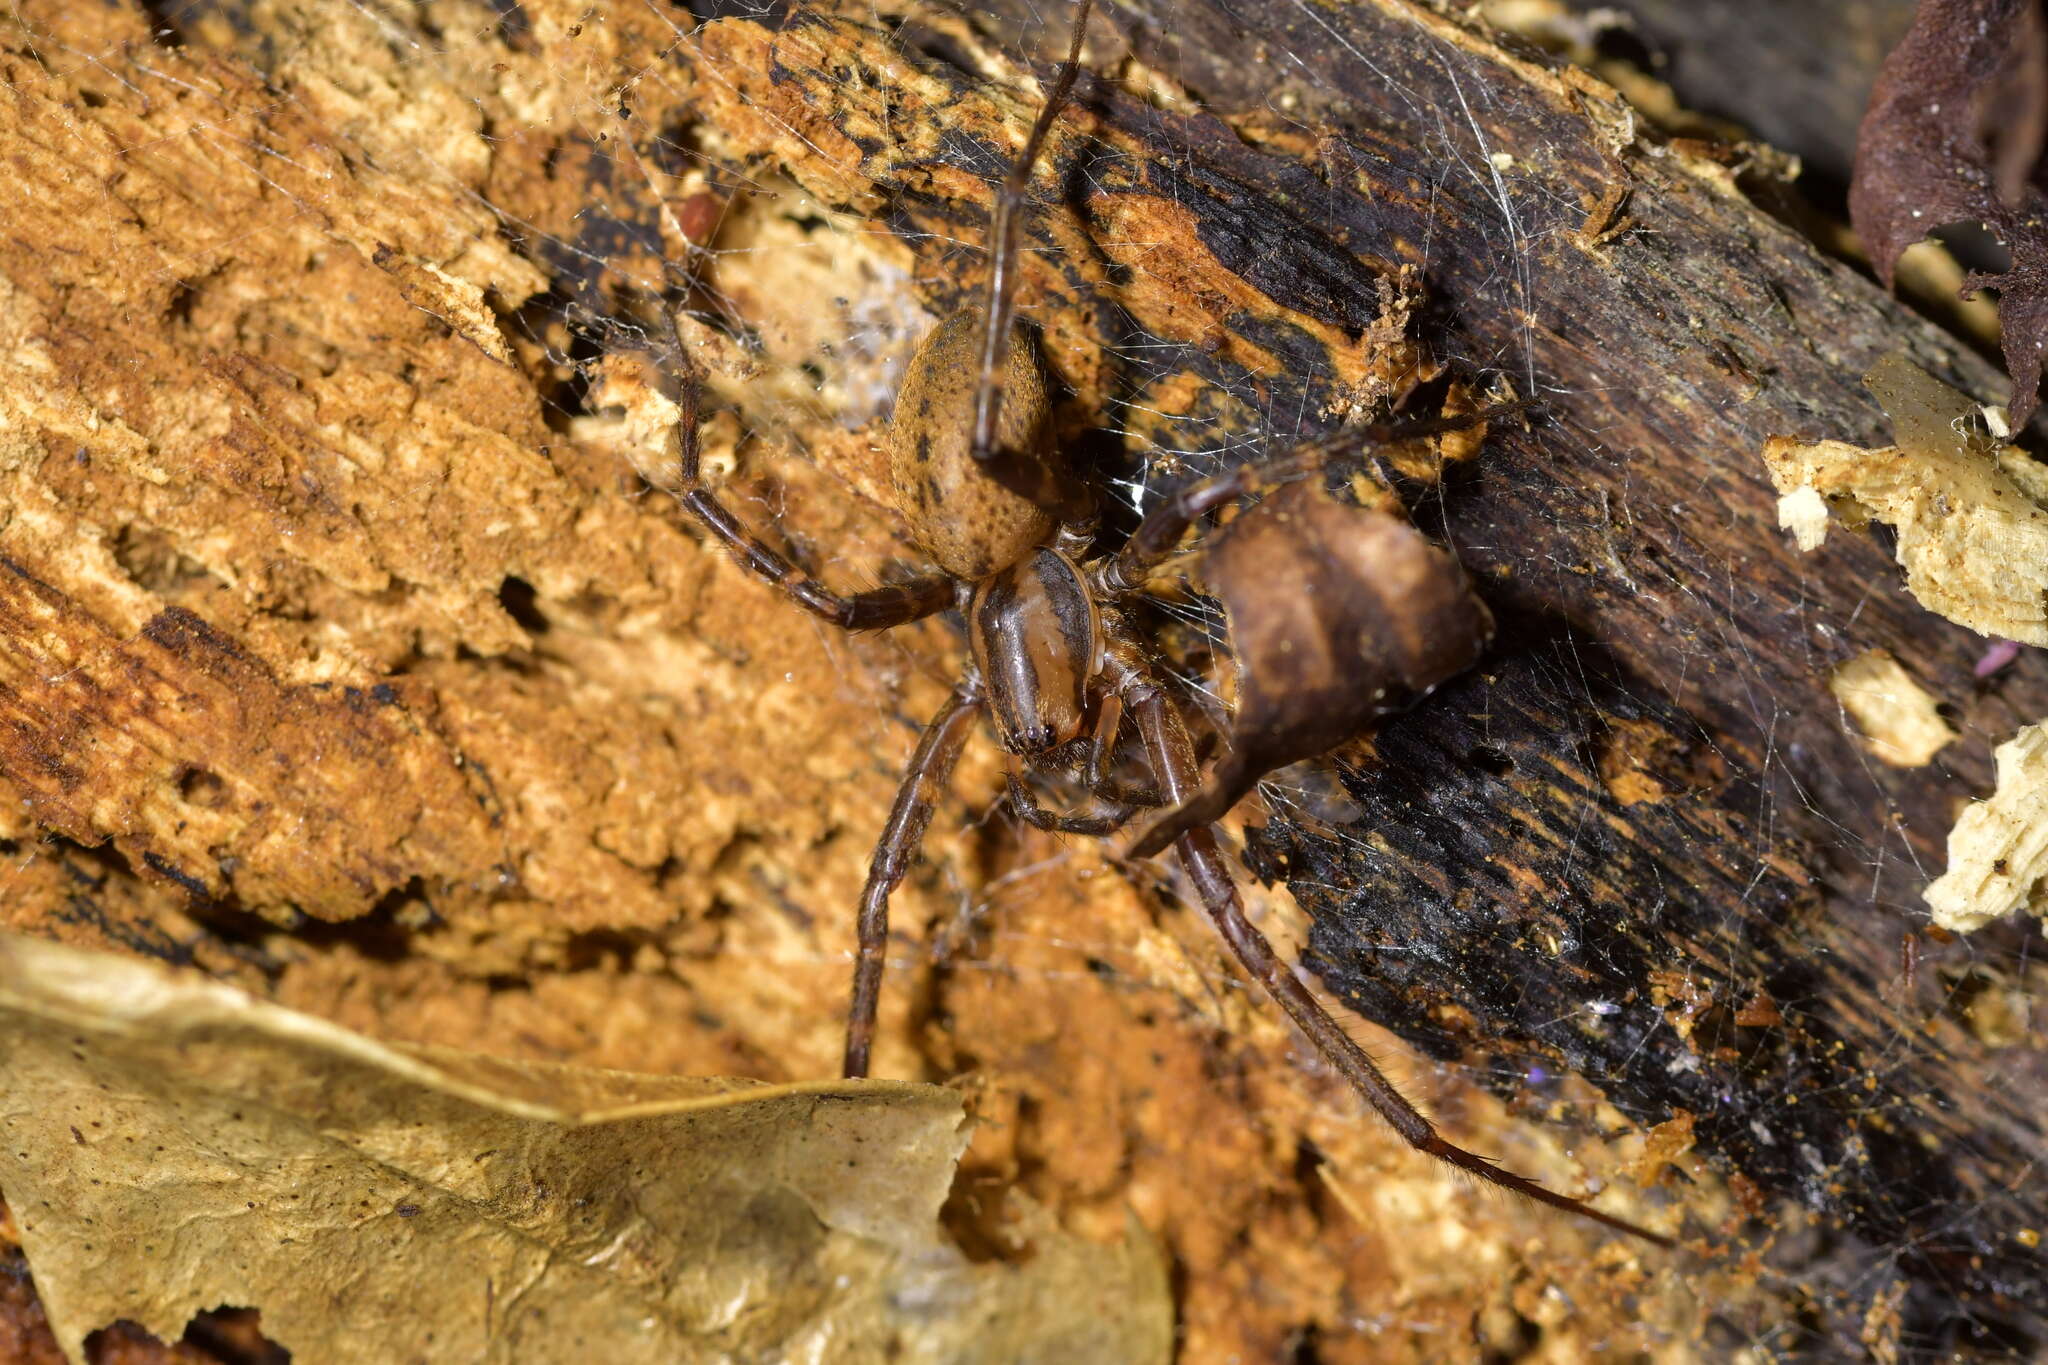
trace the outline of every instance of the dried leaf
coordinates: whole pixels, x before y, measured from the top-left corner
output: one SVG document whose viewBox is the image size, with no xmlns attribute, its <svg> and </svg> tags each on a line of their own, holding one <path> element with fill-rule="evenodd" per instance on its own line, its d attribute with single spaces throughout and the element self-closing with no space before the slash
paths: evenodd
<svg viewBox="0 0 2048 1365">
<path fill-rule="evenodd" d="M 2037 404 L 2044 346 L 2048 346 L 2048 196 L 2041 191 L 2039 157 L 2048 105 L 2048 76 L 2038 0 L 1921 0 L 1912 26 L 1884 63 L 1859 130 L 1850 196 L 1851 218 L 1887 288 L 1903 249 L 1947 224 L 1981 223 L 2011 252 L 2011 268 L 1999 274 L 1972 274 L 1965 283 L 1966 293 L 1988 286 L 1999 289 L 2004 354 L 2014 387 L 2009 405 L 2015 425 L 2025 423 Z"/>
<path fill-rule="evenodd" d="M 1929 610 L 1986 635 L 2048 645 L 2048 471 L 2019 449 L 1999 445 L 1987 431 L 1978 404 L 1896 357 L 1889 357 L 1865 378 L 1892 418 L 1898 446 L 1872 450 L 1833 440 L 1810 444 L 1775 437 L 1767 442 L 1763 457 L 1781 497 L 1780 521 L 1792 528 L 1802 550 L 1819 545 L 1826 525 L 1811 518 L 1812 499 L 1819 495 L 1855 526 L 1871 518 L 1893 525 L 1909 591 Z"/>
<path fill-rule="evenodd" d="M 1207 555 L 1203 576 L 1226 608 L 1238 694 L 1228 750 L 1200 791 L 1146 832 L 1133 851 L 1141 855 L 1158 850 L 1189 828 L 1218 819 L 1268 773 L 1325 752 L 1364 733 L 1376 720 L 1410 705 L 1477 660 L 1491 638 L 1492 620 L 1451 553 L 1430 543 L 1412 524 L 1390 512 L 1339 502 L 1310 480 L 1288 485 L 1242 515 Z"/>
<path fill-rule="evenodd" d="M 1991 798 L 1971 804 L 1958 819 L 1948 839 L 1948 871 L 1924 890 L 1935 925 L 1952 932 L 1970 932 L 1997 918 L 2023 910 L 2048 920 L 2048 723 L 2026 727 L 1996 749 L 1996 788 Z"/>
<path fill-rule="evenodd" d="M 780 1360 L 992 1362 L 1026 1359 L 1166 1361 L 1172 1321 L 1160 1257 L 1142 1232 L 1103 1248 L 1036 1227 L 1027 1263 L 970 1265 L 936 1223 L 966 1137 L 959 1098 L 942 1088 L 885 1082 L 769 1086 L 522 1064 L 445 1050 L 389 1047 L 197 977 L 11 935 L 0 936 L 1 1182 L 58 1339 L 75 1362 L 88 1332 L 122 1318 L 174 1340 L 195 1312 L 224 1305 L 260 1308 L 265 1331 L 303 1365 L 325 1361 Z"/>
<path fill-rule="evenodd" d="M 1936 700 L 1885 650 L 1866 651 L 1838 667 L 1830 680 L 1830 690 L 1868 738 L 1872 752 L 1883 762 L 1898 767 L 1920 767 L 1929 762 L 1938 751 L 1956 738 L 1955 732 L 1938 713 Z"/>
</svg>

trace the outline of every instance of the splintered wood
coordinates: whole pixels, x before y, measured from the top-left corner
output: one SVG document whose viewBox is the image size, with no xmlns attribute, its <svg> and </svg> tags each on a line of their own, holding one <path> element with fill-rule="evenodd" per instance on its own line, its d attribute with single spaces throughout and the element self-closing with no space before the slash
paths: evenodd
<svg viewBox="0 0 2048 1365">
<path fill-rule="evenodd" d="M 1852 526 L 1876 519 L 1893 527 L 1908 589 L 1931 611 L 1986 635 L 2037 645 L 2048 644 L 2048 469 L 2019 448 L 2001 443 L 2003 418 L 1894 354 L 1880 362 L 1865 380 L 1892 420 L 1897 446 L 1870 450 L 1833 440 L 1809 444 L 1773 437 L 1763 454 L 1781 499 L 1780 523 L 1806 552 L 1824 542 L 1830 505 Z M 2048 870 L 2048 752 L 2042 725 L 2026 727 L 1996 750 L 1997 791 L 1966 809 L 1948 836 L 1948 870 L 1923 891 L 1937 926 L 1964 933 L 2015 912 L 2048 913 L 2041 889 Z M 1930 694 L 1890 656 L 1874 650 L 1838 667 L 1829 685 L 1883 761 L 1900 766 L 1924 765 L 1955 737 Z"/>
<path fill-rule="evenodd" d="M 1928 609 L 1986 635 L 2048 645 L 2048 470 L 2020 449 L 2000 444 L 1987 428 L 1981 406 L 1894 355 L 1881 362 L 1867 379 L 1894 422 L 1896 446 L 1870 450 L 1833 439 L 1810 444 L 1775 436 L 1766 443 L 1764 458 L 1781 497 L 1780 520 L 1806 551 L 1823 543 L 1829 506 L 1852 528 L 1874 519 L 1893 526 L 1908 588 Z"/>
<path fill-rule="evenodd" d="M 1996 749 L 1997 789 L 1988 799 L 1972 803 L 1957 821 L 1949 839 L 1948 871 L 1926 888 L 1925 896 L 1938 926 L 1956 932 L 1971 932 L 2004 915 L 2024 912 L 2048 918 L 2048 723 L 2028 726 Z"/>
</svg>

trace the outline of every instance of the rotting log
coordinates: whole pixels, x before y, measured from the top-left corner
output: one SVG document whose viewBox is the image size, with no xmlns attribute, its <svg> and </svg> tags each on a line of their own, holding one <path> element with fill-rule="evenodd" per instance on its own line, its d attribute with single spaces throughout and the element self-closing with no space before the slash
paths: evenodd
<svg viewBox="0 0 2048 1365">
<path fill-rule="evenodd" d="M 1771 434 L 1882 443 L 1885 423 L 1857 377 L 1893 349 L 1988 399 L 2004 385 L 1980 360 L 1748 200 L 1736 151 L 1660 140 L 1600 82 L 1424 7 L 1176 4 L 1106 11 L 1079 95 L 1036 179 L 1023 300 L 1069 393 L 1060 421 L 1089 458 L 1154 488 L 1394 401 L 1435 361 L 1543 396 L 1548 416 L 1424 477 L 1401 476 L 1419 522 L 1459 548 L 1502 628 L 1488 660 L 1282 802 L 1245 811 L 1245 861 L 1307 912 L 1312 966 L 1360 1013 L 1456 1068 L 1434 1097 L 1463 1140 L 1554 1181 L 1613 1179 L 1632 1214 L 1688 1216 L 1695 1292 L 1643 1252 L 1595 1264 L 1586 1229 L 1442 1191 L 1300 1060 L 1147 872 L 986 819 L 998 770 L 985 750 L 953 784 L 964 805 L 897 906 L 908 967 L 893 980 L 881 1070 L 983 1076 L 993 1123 L 969 1168 L 990 1190 L 1015 1182 L 1082 1224 L 1139 1209 L 1180 1260 L 1188 1359 L 1273 1358 L 1307 1339 L 1323 1360 L 1432 1358 L 1445 1339 L 1516 1353 L 1606 1342 L 2032 1342 L 2044 1284 L 2039 1050 L 1970 1027 L 1971 982 L 2025 958 L 2017 927 L 1903 957 L 1957 800 L 1988 789 L 1991 745 L 2048 710 L 2041 656 L 1975 687 L 1977 639 L 1920 611 L 1876 539 L 1841 534 L 1805 558 L 1778 531 L 1758 452 Z M 31 193 L 9 215 L 0 324 L 23 365 L 3 377 L 0 833 L 17 843 L 7 922 L 184 959 L 382 1033 L 620 1065 L 806 1076 L 830 1068 L 854 889 L 900 762 L 959 649 L 943 625 L 857 642 L 819 638 L 698 542 L 661 497 L 660 408 L 639 363 L 648 293 L 692 276 L 693 332 L 720 404 L 710 443 L 742 455 L 750 514 L 847 582 L 902 560 L 871 445 L 888 380 L 922 325 L 978 288 L 988 192 L 1036 108 L 1011 19 L 803 10 L 710 22 L 639 6 L 437 6 L 432 16 L 280 2 L 208 6 L 177 19 L 26 4 L 6 32 L 9 163 Z M 1884 647 L 1951 706 L 1963 740 L 1918 771 L 1876 763 L 1826 692 L 1834 664 Z"/>
</svg>

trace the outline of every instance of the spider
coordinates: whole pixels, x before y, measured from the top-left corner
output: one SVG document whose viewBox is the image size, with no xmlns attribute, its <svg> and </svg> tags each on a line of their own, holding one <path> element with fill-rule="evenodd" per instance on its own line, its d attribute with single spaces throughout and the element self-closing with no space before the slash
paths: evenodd
<svg viewBox="0 0 2048 1365">
<path fill-rule="evenodd" d="M 1049 449 L 1050 389 L 1031 334 L 1013 320 L 1019 220 L 1030 175 L 1076 80 L 1092 0 L 1077 0 L 1069 50 L 994 204 L 986 301 L 943 319 L 918 346 L 899 389 L 888 438 L 889 475 L 914 542 L 936 568 L 905 583 L 847 595 L 830 590 L 748 530 L 701 480 L 697 377 L 671 313 L 672 338 L 685 367 L 676 441 L 683 505 L 749 571 L 825 622 L 849 632 L 879 631 L 954 609 L 964 616 L 970 656 L 951 694 L 923 731 L 873 854 L 859 909 L 843 1075 L 867 1076 L 883 972 L 889 898 L 917 857 L 937 799 L 979 718 L 988 717 L 1009 760 L 1008 799 L 1026 821 L 1053 832 L 1107 837 L 1147 811 L 1152 820 L 1129 850 L 1140 858 L 1171 848 L 1235 958 L 1370 1106 L 1412 1147 L 1497 1186 L 1663 1246 L 1670 1240 L 1539 1185 L 1443 1138 L 1315 998 L 1247 918 L 1212 825 L 1268 772 L 1322 754 L 1471 665 L 1490 641 L 1491 621 L 1454 560 L 1394 514 L 1335 501 L 1302 475 L 1319 470 L 1331 446 L 1310 446 L 1179 487 L 1150 511 L 1118 550 L 1091 555 L 1098 533 L 1093 490 Z M 1131 610 L 1151 573 L 1202 518 L 1277 482 L 1281 489 L 1245 510 L 1207 553 L 1205 575 L 1228 613 L 1240 691 L 1226 746 L 1205 780 L 1193 735 Z M 1527 405 L 1505 404 L 1460 417 L 1349 432 L 1342 444 L 1468 427 Z M 1023 772 L 1078 781 L 1092 803 L 1080 814 L 1044 810 L 1024 783 Z M 1134 761 L 1150 771 L 1135 784 L 1115 776 Z"/>
</svg>

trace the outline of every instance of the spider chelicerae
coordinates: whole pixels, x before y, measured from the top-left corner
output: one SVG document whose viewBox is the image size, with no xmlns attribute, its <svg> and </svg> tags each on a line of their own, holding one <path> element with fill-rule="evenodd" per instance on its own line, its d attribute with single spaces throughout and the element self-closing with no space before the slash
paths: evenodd
<svg viewBox="0 0 2048 1365">
<path fill-rule="evenodd" d="M 1020 216 L 1038 156 L 1075 83 L 1092 0 L 1077 0 L 1069 51 L 995 200 L 986 303 L 943 319 L 918 346 L 898 393 L 888 439 L 889 477 L 914 542 L 936 567 L 904 583 L 846 595 L 827 588 L 747 529 L 701 481 L 698 377 L 672 315 L 672 335 L 685 370 L 677 441 L 683 504 L 747 569 L 826 622 L 848 631 L 884 630 L 953 609 L 963 613 L 971 656 L 950 696 L 924 730 L 874 852 L 861 902 L 843 1075 L 867 1076 L 883 972 L 889 897 L 917 857 L 938 796 L 978 720 L 987 715 L 1009 760 L 1009 801 L 1024 819 L 1045 830 L 1105 837 L 1144 817 L 1132 856 L 1172 850 L 1235 958 L 1356 1090 L 1412 1147 L 1497 1186 L 1665 1246 L 1669 1240 L 1530 1181 L 1444 1139 L 1306 988 L 1247 917 L 1212 826 L 1268 772 L 1330 750 L 1474 663 L 1491 639 L 1491 620 L 1452 556 L 1427 542 L 1403 517 L 1329 497 L 1315 477 L 1334 448 L 1467 427 L 1527 406 L 1512 403 L 1458 417 L 1366 429 L 1184 485 L 1158 503 L 1117 550 L 1097 554 L 1096 491 L 1050 449 L 1050 388 L 1031 334 L 1013 320 Z M 1130 607 L 1190 529 L 1210 514 L 1270 488 L 1205 551 L 1203 578 L 1225 607 L 1239 688 L 1234 712 L 1206 776 L 1187 719 Z M 1077 781 L 1091 803 L 1081 814 L 1045 810 L 1022 779 L 1025 773 Z"/>
</svg>

